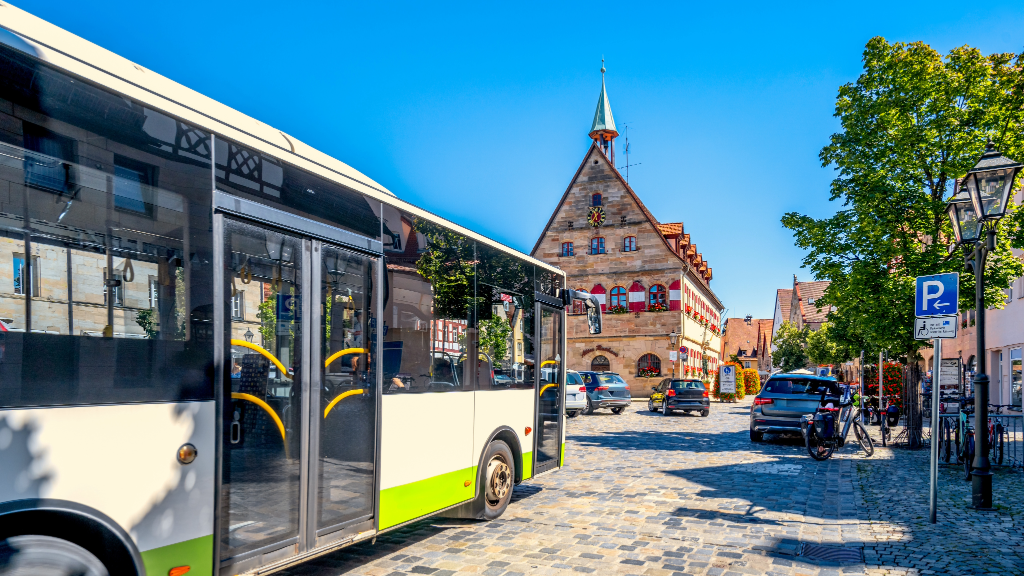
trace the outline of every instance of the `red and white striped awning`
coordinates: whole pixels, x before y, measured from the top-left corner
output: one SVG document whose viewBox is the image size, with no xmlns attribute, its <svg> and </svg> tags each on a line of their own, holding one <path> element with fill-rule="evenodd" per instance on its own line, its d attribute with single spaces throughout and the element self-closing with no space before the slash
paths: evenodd
<svg viewBox="0 0 1024 576">
<path fill-rule="evenodd" d="M 677 311 L 681 309 L 681 282 L 677 280 L 669 285 L 669 310 Z"/>
<path fill-rule="evenodd" d="M 591 289 L 590 293 L 596 297 L 600 304 L 603 313 L 606 309 L 606 290 L 601 284 L 597 284 Z"/>
<path fill-rule="evenodd" d="M 636 281 L 635 280 L 628 290 L 628 299 L 630 311 L 637 312 L 641 312 L 646 310 L 646 291 L 643 285 Z"/>
</svg>

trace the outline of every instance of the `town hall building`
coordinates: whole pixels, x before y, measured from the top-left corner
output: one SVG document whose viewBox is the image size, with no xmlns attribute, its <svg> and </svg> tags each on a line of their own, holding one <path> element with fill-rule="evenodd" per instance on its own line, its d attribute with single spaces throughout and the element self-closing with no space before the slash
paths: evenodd
<svg viewBox="0 0 1024 576">
<path fill-rule="evenodd" d="M 651 213 L 615 167 L 615 140 L 618 135 L 605 86 L 602 67 L 602 88 L 590 133 L 591 145 L 530 254 L 565 271 L 568 287 L 590 291 L 601 301 L 604 318 L 602 335 L 590 335 L 582 308 L 569 315 L 567 327 L 567 369 L 617 372 L 630 384 L 633 397 L 648 396 L 651 386 L 667 376 L 712 378 L 721 362 L 721 314 L 724 307 L 711 288 L 712 271 L 681 222 L 661 223 Z M 672 351 L 680 352 L 672 363 Z"/>
</svg>

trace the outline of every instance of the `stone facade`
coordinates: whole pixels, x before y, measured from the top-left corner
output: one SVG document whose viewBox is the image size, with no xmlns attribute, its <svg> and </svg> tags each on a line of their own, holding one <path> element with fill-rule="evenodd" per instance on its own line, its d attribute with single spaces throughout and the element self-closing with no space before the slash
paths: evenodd
<svg viewBox="0 0 1024 576">
<path fill-rule="evenodd" d="M 608 361 L 606 370 L 618 373 L 630 383 L 634 397 L 646 396 L 660 378 L 638 376 L 639 362 L 647 354 L 662 377 L 673 373 L 671 332 L 681 335 L 675 347 L 686 347 L 690 352 L 687 363 L 675 362 L 675 376 L 695 376 L 703 366 L 700 358 L 705 357 L 711 374 L 721 362 L 720 312 L 723 307 L 708 285 L 713 273 L 679 223 L 659 224 L 610 162 L 598 144 L 592 145 L 531 253 L 533 256 L 566 271 L 568 287 L 590 291 L 603 299 L 604 323 L 602 335 L 589 335 L 584 315 L 569 314 L 567 329 L 567 368 L 577 370 L 602 369 L 601 356 Z M 593 208 L 604 210 L 604 221 L 593 227 L 589 221 Z M 665 311 L 651 311 L 651 304 L 664 304 Z"/>
</svg>

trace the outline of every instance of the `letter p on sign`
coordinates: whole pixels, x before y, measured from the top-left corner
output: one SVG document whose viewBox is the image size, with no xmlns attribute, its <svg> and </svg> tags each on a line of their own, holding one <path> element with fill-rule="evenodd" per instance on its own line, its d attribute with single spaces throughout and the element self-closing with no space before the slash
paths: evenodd
<svg viewBox="0 0 1024 576">
<path fill-rule="evenodd" d="M 958 274 L 951 273 L 917 277 L 916 282 L 915 316 L 922 317 L 953 315 L 958 314 Z"/>
</svg>

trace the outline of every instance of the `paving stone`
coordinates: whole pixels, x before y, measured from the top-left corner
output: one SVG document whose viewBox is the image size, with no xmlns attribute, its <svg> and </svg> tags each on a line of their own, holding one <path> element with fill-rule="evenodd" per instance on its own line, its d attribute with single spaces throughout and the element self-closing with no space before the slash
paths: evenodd
<svg viewBox="0 0 1024 576">
<path fill-rule="evenodd" d="M 928 452 L 877 447 L 870 459 L 849 444 L 824 463 L 811 460 L 798 437 L 766 436 L 765 442 L 753 443 L 748 439 L 749 401 L 731 404 L 713 403 L 710 417 L 650 414 L 638 403 L 619 416 L 601 411 L 567 421 L 566 467 L 515 488 L 511 504 L 502 519 L 488 523 L 441 518 L 427 519 L 378 537 L 375 545 L 363 542 L 281 572 L 288 576 L 312 576 L 428 574 L 442 576 L 460 573 L 494 576 L 596 574 L 659 576 L 722 576 L 745 575 L 796 576 L 968 574 L 1024 575 L 1024 474 L 1005 468 L 996 468 L 993 481 L 996 512 L 979 513 L 969 508 L 971 483 L 963 481 L 959 466 L 940 465 L 939 524 L 928 523 Z M 799 555 L 804 543 L 861 549 L 865 562 L 854 564 L 816 562 Z"/>
</svg>

